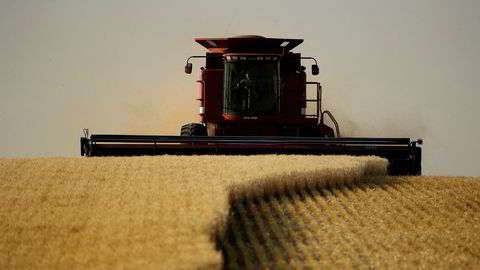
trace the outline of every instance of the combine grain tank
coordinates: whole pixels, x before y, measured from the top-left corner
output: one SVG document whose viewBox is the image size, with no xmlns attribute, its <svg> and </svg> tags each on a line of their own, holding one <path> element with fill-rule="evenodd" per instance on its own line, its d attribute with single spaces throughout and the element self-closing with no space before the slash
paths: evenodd
<svg viewBox="0 0 480 270">
<path fill-rule="evenodd" d="M 390 174 L 421 174 L 421 148 L 417 146 L 421 141 L 408 138 L 361 138 L 341 137 L 338 124 L 331 112 L 322 109 L 322 88 L 319 82 L 308 81 L 303 63 L 307 61 L 311 62 L 311 74 L 318 75 L 319 71 L 316 59 L 291 51 L 304 41 L 300 39 L 267 38 L 260 36 L 239 36 L 230 38 L 199 38 L 194 40 L 207 49 L 207 54 L 198 56 L 189 56 L 184 71 L 189 74 L 192 72 L 191 58 L 205 58 L 205 63 L 198 81 L 199 93 L 198 97 L 200 122 L 182 125 L 179 136 L 135 135 L 89 135 L 87 130 L 81 141 L 81 153 L 85 156 L 116 156 L 172 154 L 179 155 L 208 154 L 328 154 L 375 155 L 387 158 L 390 162 L 389 170 Z M 332 128 L 325 123 L 327 119 L 332 124 Z"/>
</svg>

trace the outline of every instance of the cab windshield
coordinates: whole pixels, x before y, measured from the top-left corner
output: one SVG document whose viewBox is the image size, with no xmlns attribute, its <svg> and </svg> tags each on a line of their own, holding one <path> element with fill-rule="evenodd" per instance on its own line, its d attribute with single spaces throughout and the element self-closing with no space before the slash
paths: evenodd
<svg viewBox="0 0 480 270">
<path fill-rule="evenodd" d="M 278 61 L 256 60 L 258 58 L 255 55 L 255 60 L 247 59 L 247 57 L 238 57 L 245 59 L 236 61 L 225 61 L 225 68 L 224 93 L 224 114 L 230 114 L 247 116 L 252 115 L 273 115 L 277 113 L 278 109 L 278 86 L 279 82 L 278 73 Z"/>
</svg>

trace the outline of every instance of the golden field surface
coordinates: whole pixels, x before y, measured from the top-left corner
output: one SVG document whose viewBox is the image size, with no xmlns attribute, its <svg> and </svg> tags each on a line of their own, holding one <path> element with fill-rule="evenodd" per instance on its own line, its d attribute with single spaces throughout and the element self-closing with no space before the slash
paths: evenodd
<svg viewBox="0 0 480 270">
<path fill-rule="evenodd" d="M 386 161 L 380 158 L 368 157 L 270 156 L 161 156 L 155 157 L 99 158 L 48 158 L 26 159 L 0 159 L 0 269 L 184 269 L 201 268 L 208 269 L 222 266 L 222 253 L 215 249 L 214 236 L 215 231 L 228 217 L 230 194 L 234 193 L 243 198 L 256 194 L 260 194 L 325 183 L 347 182 L 357 180 L 367 175 L 380 175 L 385 173 Z"/>
<path fill-rule="evenodd" d="M 223 268 L 338 268 L 480 268 L 480 179 L 452 177 L 385 177 L 387 163 L 384 159 L 373 157 L 321 156 L 270 156 L 170 156 L 115 158 L 64 158 L 0 159 L 0 269 L 202 269 Z"/>
</svg>

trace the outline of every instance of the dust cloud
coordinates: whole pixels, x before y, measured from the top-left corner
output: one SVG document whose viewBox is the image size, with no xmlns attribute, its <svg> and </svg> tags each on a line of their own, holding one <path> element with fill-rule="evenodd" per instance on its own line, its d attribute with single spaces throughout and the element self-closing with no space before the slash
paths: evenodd
<svg viewBox="0 0 480 270">
<path fill-rule="evenodd" d="M 190 89 L 186 89 L 182 92 L 176 91 L 175 87 L 167 88 L 172 90 L 160 98 L 153 100 L 142 97 L 135 97 L 125 102 L 122 107 L 125 115 L 125 125 L 118 131 L 127 134 L 147 134 L 170 135 L 179 135 L 181 126 L 188 123 L 199 121 L 198 110 L 196 99 L 196 86 L 193 80 Z"/>
</svg>

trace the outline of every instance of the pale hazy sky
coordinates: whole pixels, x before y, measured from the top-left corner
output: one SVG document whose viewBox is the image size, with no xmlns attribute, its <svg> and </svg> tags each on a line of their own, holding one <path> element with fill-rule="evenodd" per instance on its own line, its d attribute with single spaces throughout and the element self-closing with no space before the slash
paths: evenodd
<svg viewBox="0 0 480 270">
<path fill-rule="evenodd" d="M 196 37 L 225 37 L 243 34 L 256 34 L 270 37 L 306 39 L 295 51 L 318 58 L 321 75 L 310 78 L 322 82 L 324 89 L 324 108 L 334 112 L 344 136 L 399 137 L 423 138 L 425 142 L 423 162 L 425 175 L 480 175 L 480 131 L 478 110 L 480 78 L 480 1 L 405 0 L 387 1 L 207 1 L 0 1 L 0 157 L 62 156 L 80 156 L 79 141 L 82 128 L 89 127 L 92 133 L 121 133 L 178 134 L 180 125 L 197 120 L 196 94 L 198 71 L 202 61 L 194 61 L 194 73 L 188 76 L 182 72 L 187 56 L 206 52 L 192 40 Z"/>
</svg>

